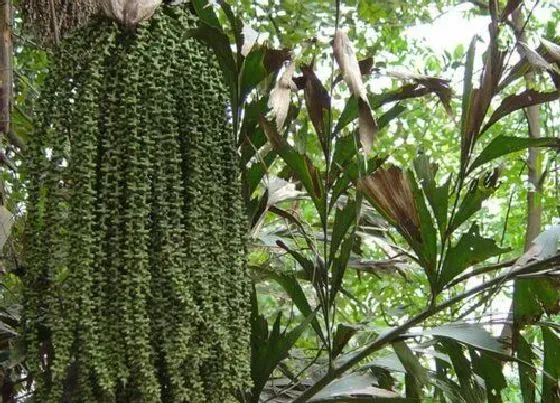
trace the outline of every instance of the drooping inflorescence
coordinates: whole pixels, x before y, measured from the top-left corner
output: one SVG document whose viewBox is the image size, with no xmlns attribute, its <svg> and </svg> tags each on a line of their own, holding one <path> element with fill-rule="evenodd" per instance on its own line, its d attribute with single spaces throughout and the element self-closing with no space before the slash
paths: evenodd
<svg viewBox="0 0 560 403">
<path fill-rule="evenodd" d="M 27 169 L 29 196 L 27 211 L 27 264 L 24 318 L 28 360 L 36 383 L 37 401 L 224 402 L 232 400 L 233 392 L 249 386 L 249 302 L 250 284 L 245 264 L 244 234 L 247 225 L 241 196 L 235 137 L 228 126 L 226 93 L 217 61 L 208 48 L 188 36 L 197 23 L 187 6 L 161 7 L 153 18 L 131 32 L 106 19 L 97 19 L 62 42 L 45 83 L 37 110 Z"/>
</svg>

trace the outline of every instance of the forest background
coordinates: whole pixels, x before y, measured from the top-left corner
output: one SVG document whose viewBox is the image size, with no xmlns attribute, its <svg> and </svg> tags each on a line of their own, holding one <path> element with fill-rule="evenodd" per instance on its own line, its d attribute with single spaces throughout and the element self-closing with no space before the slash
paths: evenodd
<svg viewBox="0 0 560 403">
<path fill-rule="evenodd" d="M 238 392 L 241 401 L 445 401 L 560 402 L 560 336 L 557 244 L 560 182 L 559 162 L 560 6 L 554 1 L 306 1 L 241 1 L 233 3 L 192 1 L 203 23 L 193 34 L 216 50 L 231 92 L 232 128 L 238 136 L 248 217 L 249 262 L 255 285 L 252 324 L 252 390 Z M 21 337 L 21 277 L 25 271 L 22 236 L 25 219 L 26 178 L 22 166 L 33 125 L 33 108 L 53 51 L 23 30 L 19 4 L 15 2 L 13 23 L 5 14 L 0 27 L 13 41 L 2 46 L 3 83 L 13 83 L 13 96 L 4 90 L 0 109 L 2 125 L 2 194 L 0 243 L 3 247 L 0 305 L 0 331 L 3 399 L 24 398 L 32 389 Z"/>
</svg>

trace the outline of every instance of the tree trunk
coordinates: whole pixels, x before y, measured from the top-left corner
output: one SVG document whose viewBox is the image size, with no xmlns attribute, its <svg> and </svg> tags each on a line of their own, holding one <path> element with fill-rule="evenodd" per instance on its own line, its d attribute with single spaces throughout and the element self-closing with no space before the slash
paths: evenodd
<svg viewBox="0 0 560 403">
<path fill-rule="evenodd" d="M 13 65 L 12 61 L 13 57 L 12 46 L 12 23 L 13 19 L 12 4 L 11 0 L 0 0 L 1 15 L 0 16 L 0 29 L 2 36 L 0 54 L 0 131 L 4 137 L 8 137 L 8 133 L 10 129 L 10 112 L 12 100 L 13 76 Z"/>
<path fill-rule="evenodd" d="M 525 239 L 525 252 L 530 248 L 532 242 L 540 232 L 542 211 L 541 195 L 542 191 L 541 186 L 542 168 L 540 152 L 538 148 L 529 148 L 527 160 L 528 172 L 527 217 L 527 225 Z M 514 291 L 508 317 L 508 322 L 504 325 L 501 336 L 511 340 L 512 355 L 516 355 L 522 360 L 531 361 L 531 357 L 524 348 L 517 351 L 516 347 L 519 343 L 521 324 L 516 322 L 515 318 L 516 306 L 518 304 L 516 291 L 520 285 L 517 279 L 514 284 Z M 523 399 L 525 403 L 535 402 L 536 397 L 533 379 L 536 374 L 519 366 L 519 377 L 521 385 L 524 390 Z M 528 127 L 528 135 L 531 139 L 540 137 L 541 126 L 540 121 L 540 107 L 536 105 L 524 109 Z M 512 14 L 512 22 L 516 32 L 517 42 L 527 43 L 527 37 L 525 31 L 525 20 L 519 6 Z M 524 76 L 527 88 L 532 88 L 535 84 L 535 75 L 534 71 L 528 71 Z"/>
</svg>

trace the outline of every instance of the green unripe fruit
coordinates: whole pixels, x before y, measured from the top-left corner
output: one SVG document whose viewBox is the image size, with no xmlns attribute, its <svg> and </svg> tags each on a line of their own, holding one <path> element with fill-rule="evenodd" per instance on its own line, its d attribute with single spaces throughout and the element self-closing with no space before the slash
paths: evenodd
<svg viewBox="0 0 560 403">
<path fill-rule="evenodd" d="M 249 278 L 246 267 L 244 238 L 246 223 L 240 189 L 236 142 L 227 118 L 227 95 L 218 64 L 209 49 L 189 37 L 188 31 L 199 23 L 186 6 L 162 7 L 150 21 L 142 24 L 132 33 L 121 30 L 115 23 L 102 19 L 80 29 L 62 43 L 42 92 L 27 168 L 29 185 L 25 319 L 27 347 L 40 401 L 220 402 L 231 401 L 234 392 L 247 387 L 249 380 Z"/>
</svg>

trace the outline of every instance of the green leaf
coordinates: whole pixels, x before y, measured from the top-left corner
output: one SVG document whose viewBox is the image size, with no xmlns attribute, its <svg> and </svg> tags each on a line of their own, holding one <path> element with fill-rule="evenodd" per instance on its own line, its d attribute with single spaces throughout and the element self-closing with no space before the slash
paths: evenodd
<svg viewBox="0 0 560 403">
<path fill-rule="evenodd" d="M 337 252 L 344 237 L 353 224 L 356 224 L 357 216 L 357 202 L 349 200 L 343 208 L 339 208 L 336 210 L 334 224 L 332 228 L 332 233 L 330 247 L 330 260 L 333 260 Z"/>
<path fill-rule="evenodd" d="M 340 133 L 344 127 L 345 127 L 353 121 L 358 118 L 358 107 L 359 105 L 358 100 L 355 96 L 351 96 L 348 100 L 338 120 L 333 133 Z"/>
<path fill-rule="evenodd" d="M 240 98 L 242 102 L 246 99 L 247 95 L 263 80 L 267 77 L 268 73 L 265 68 L 264 63 L 265 47 L 261 46 L 254 46 L 251 50 L 243 62 L 240 73 Z"/>
<path fill-rule="evenodd" d="M 449 226 L 448 231 L 452 232 L 460 226 L 464 222 L 470 218 L 473 214 L 481 209 L 483 201 L 489 198 L 499 187 L 498 181 L 499 173 L 499 169 L 495 169 L 475 179 L 470 183 L 469 188 L 460 205 L 455 216 Z"/>
<path fill-rule="evenodd" d="M 396 91 L 389 91 L 383 94 L 369 97 L 371 109 L 374 110 L 388 103 L 409 98 L 419 97 L 428 94 L 429 91 L 422 89 L 419 91 L 414 84 L 412 89 L 408 85 Z M 335 126 L 334 133 L 340 133 L 343 128 L 359 117 L 359 103 L 356 97 L 351 96 L 348 100 Z M 406 107 L 398 103 L 377 119 L 378 128 L 380 129 L 388 125 L 389 121 L 399 116 L 402 112 L 406 111 Z"/>
<path fill-rule="evenodd" d="M 439 344 L 434 344 L 434 350 L 439 354 L 434 357 L 435 359 L 436 374 L 433 380 L 435 386 L 434 391 L 434 399 L 443 403 L 446 403 L 445 396 L 452 393 L 453 391 L 459 389 L 456 384 L 452 383 L 451 385 L 448 385 L 448 378 L 447 374 L 452 368 L 451 363 L 441 358 L 443 354 L 443 347 Z"/>
<path fill-rule="evenodd" d="M 435 281 L 435 272 L 437 261 L 437 234 L 435 228 L 433 219 L 427 208 L 424 195 L 420 190 L 413 172 L 409 171 L 408 177 L 418 214 L 420 224 L 419 228 L 422 240 L 417 246 L 417 249 L 419 253 L 420 262 L 425 270 L 430 282 Z"/>
<path fill-rule="evenodd" d="M 536 371 L 533 365 L 532 365 L 536 357 L 530 345 L 522 335 L 518 335 L 517 339 L 516 348 L 517 356 L 520 360 L 518 366 L 520 389 L 523 400 L 524 403 L 536 403 Z"/>
<path fill-rule="evenodd" d="M 330 261 L 332 266 L 331 301 L 334 307 L 335 297 L 342 285 L 344 274 L 348 264 L 356 236 L 362 201 L 364 199 L 359 194 L 356 201 L 348 201 L 344 209 L 337 209 L 331 240 Z M 340 249 L 339 253 L 337 254 L 338 249 Z"/>
<path fill-rule="evenodd" d="M 218 0 L 218 4 L 220 5 L 230 24 L 231 29 L 234 33 L 235 41 L 237 51 L 238 63 L 242 56 L 241 51 L 243 43 L 243 38 L 242 34 L 243 24 L 239 17 L 234 14 L 230 5 L 223 0 Z"/>
<path fill-rule="evenodd" d="M 426 197 L 433 211 L 442 239 L 447 227 L 447 219 L 448 199 L 450 180 L 448 179 L 442 186 L 437 186 L 435 178 L 437 171 L 437 164 L 431 164 L 428 157 L 424 154 L 419 154 L 414 162 L 414 166 L 416 174 Z"/>
<path fill-rule="evenodd" d="M 230 100 L 232 109 L 234 112 L 234 123 L 237 124 L 237 109 L 239 104 L 238 93 L 238 71 L 236 62 L 233 55 L 228 37 L 219 29 L 205 23 L 201 23 L 198 28 L 191 31 L 192 37 L 208 45 L 214 52 L 223 72 L 224 78 L 230 90 Z"/>
<path fill-rule="evenodd" d="M 531 147 L 551 147 L 560 148 L 560 139 L 551 137 L 549 138 L 533 138 L 509 136 L 500 135 L 493 139 L 484 149 L 473 162 L 468 171 L 471 172 L 478 167 L 499 157 L 519 151 Z"/>
<path fill-rule="evenodd" d="M 271 273 L 272 277 L 280 284 L 295 305 L 306 318 L 314 312 L 310 305 L 304 292 L 295 275 L 284 274 L 280 273 Z M 326 343 L 325 337 L 321 327 L 316 317 L 314 317 L 311 322 L 312 327 L 319 337 Z"/>
<path fill-rule="evenodd" d="M 336 358 L 340 354 L 341 354 L 344 348 L 348 343 L 352 337 L 352 336 L 356 334 L 359 329 L 359 326 L 349 325 L 350 324 L 339 323 L 333 337 L 332 358 Z"/>
<path fill-rule="evenodd" d="M 332 402 L 342 403 L 343 402 L 362 402 L 366 401 L 372 403 L 393 402 L 397 403 L 411 401 L 399 398 L 399 396 L 396 392 L 376 387 L 376 378 L 371 374 L 367 372 L 361 373 L 355 372 L 333 381 L 308 401 L 313 403 Z"/>
<path fill-rule="evenodd" d="M 356 155 L 356 148 L 353 135 L 348 135 L 346 136 L 338 137 L 335 144 L 332 159 L 332 164 L 331 173 L 337 173 L 343 170 L 348 161 L 351 160 L 354 155 Z"/>
<path fill-rule="evenodd" d="M 191 0 L 190 4 L 191 3 L 194 9 L 196 14 L 202 22 L 222 32 L 222 28 L 218 18 L 213 9 L 212 4 L 209 3 L 208 0 Z"/>
<path fill-rule="evenodd" d="M 560 92 L 556 90 L 547 92 L 542 92 L 532 89 L 528 89 L 518 94 L 512 95 L 505 98 L 500 105 L 494 112 L 487 123 L 481 130 L 481 134 L 487 130 L 495 123 L 499 120 L 515 111 L 531 106 L 554 101 L 560 97 Z"/>
<path fill-rule="evenodd" d="M 340 289 L 342 284 L 343 279 L 351 254 L 352 247 L 354 243 L 354 240 L 356 227 L 355 226 L 350 236 L 346 237 L 342 244 L 340 252 L 334 259 L 332 263 L 332 285 L 331 292 L 333 296 L 331 303 L 334 304 L 335 300 L 334 298 Z"/>
<path fill-rule="evenodd" d="M 276 73 L 282 66 L 285 61 L 291 59 L 290 52 L 283 50 L 268 49 L 266 45 L 254 46 L 244 60 L 241 67 L 239 80 L 240 96 L 241 102 L 244 102 L 250 92 L 257 87 L 257 85 L 267 78 L 272 73 Z"/>
<path fill-rule="evenodd" d="M 447 251 L 438 280 L 438 284 L 441 289 L 454 278 L 462 273 L 467 268 L 483 261 L 491 257 L 496 256 L 509 251 L 509 249 L 498 247 L 493 239 L 485 238 L 481 236 L 479 228 L 477 224 L 473 223 L 469 231 L 463 234 L 457 243 Z"/>
<path fill-rule="evenodd" d="M 396 118 L 403 112 L 407 110 L 405 106 L 400 103 L 397 104 L 391 108 L 377 119 L 377 125 L 379 130 L 380 130 L 388 125 L 390 121 Z"/>
<path fill-rule="evenodd" d="M 476 42 L 480 40 L 479 36 L 475 35 L 471 41 L 469 48 L 466 55 L 466 59 L 463 80 L 462 111 L 461 122 L 461 128 L 462 138 L 466 135 L 465 130 L 466 132 L 467 120 L 470 115 L 469 106 L 471 103 L 471 97 L 473 85 L 472 82 L 474 62 L 474 58 L 476 49 Z"/>
<path fill-rule="evenodd" d="M 547 402 L 556 403 L 560 402 L 560 388 L 559 384 L 560 378 L 560 337 L 554 330 L 545 326 L 541 327 L 543 337 L 544 351 L 542 393 L 542 401 Z"/>
<path fill-rule="evenodd" d="M 312 199 L 323 221 L 325 220 L 322 201 L 324 197 L 324 193 L 323 184 L 318 170 L 307 156 L 298 153 L 285 139 L 278 135 L 275 125 L 270 123 L 261 115 L 260 123 L 270 143 L 286 164 L 293 172 L 296 177 L 301 183 Z"/>
<path fill-rule="evenodd" d="M 253 286 L 251 328 L 251 375 L 253 382 L 252 396 L 259 396 L 271 374 L 280 362 L 288 356 L 289 351 L 307 327 L 315 317 L 315 312 L 307 316 L 303 322 L 289 332 L 280 332 L 281 311 L 277 316 L 270 333 L 268 329 L 268 324 L 264 315 L 259 315 L 255 289 Z"/>
<path fill-rule="evenodd" d="M 501 395 L 501 390 L 507 388 L 507 382 L 504 375 L 503 364 L 499 358 L 492 354 L 484 351 L 476 350 L 473 348 L 469 348 L 469 351 L 474 372 L 480 376 L 484 381 L 488 403 L 497 403 L 502 402 Z"/>
<path fill-rule="evenodd" d="M 503 344 L 495 337 L 490 334 L 481 326 L 477 324 L 461 323 L 454 323 L 440 326 L 423 332 L 423 334 L 427 334 L 432 335 L 439 340 L 444 338 L 453 340 L 474 348 L 502 355 L 502 357 L 505 353 Z"/>
<path fill-rule="evenodd" d="M 319 273 L 316 272 L 316 266 L 314 262 L 310 259 L 298 251 L 294 249 L 290 248 L 282 241 L 279 240 L 275 243 L 281 248 L 285 250 L 297 261 L 304 271 L 306 276 L 307 280 L 316 282 L 319 278 L 318 277 Z"/>
<path fill-rule="evenodd" d="M 412 377 L 412 379 L 407 379 L 406 386 L 406 396 L 413 398 L 420 399 L 422 395 L 422 388 L 428 381 L 428 372 L 420 363 L 417 357 L 410 349 L 405 341 L 400 341 L 392 343 L 393 348 L 399 359 L 405 368 L 408 375 Z"/>
<path fill-rule="evenodd" d="M 461 397 L 467 402 L 472 403 L 484 403 L 486 397 L 484 391 L 480 386 L 474 376 L 471 364 L 466 357 L 463 351 L 463 347 L 457 342 L 447 339 L 438 340 L 442 345 L 446 354 L 449 356 L 452 362 L 455 373 L 459 381 Z"/>
<path fill-rule="evenodd" d="M 249 220 L 251 224 L 251 228 L 254 228 L 260 220 L 264 213 L 266 212 L 268 204 L 268 189 L 262 196 L 258 196 L 250 200 L 247 206 L 247 213 Z"/>
<path fill-rule="evenodd" d="M 513 317 L 515 325 L 521 327 L 526 324 L 535 323 L 544 313 L 553 314 L 557 313 L 560 300 L 560 290 L 557 285 L 556 280 L 544 278 L 536 278 L 534 279 L 518 279 L 515 281 L 513 297 Z M 526 265 L 533 261 L 546 259 L 555 256 L 557 252 L 560 235 L 560 226 L 554 225 L 541 233 L 534 239 L 530 248 L 517 261 L 517 265 L 521 266 Z"/>
<path fill-rule="evenodd" d="M 263 177 L 266 173 L 268 169 L 275 160 L 277 155 L 274 151 L 267 153 L 262 160 L 259 160 L 254 163 L 246 170 L 244 180 L 247 186 L 249 195 L 252 195 L 261 181 Z"/>
<path fill-rule="evenodd" d="M 513 315 L 515 323 L 524 324 L 531 323 L 538 319 L 543 313 L 552 313 L 556 311 L 560 297 L 560 290 L 549 279 L 518 279 L 515 283 L 513 299 L 514 303 L 514 310 Z"/>
</svg>

